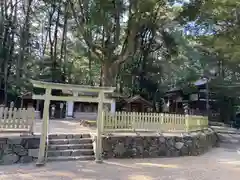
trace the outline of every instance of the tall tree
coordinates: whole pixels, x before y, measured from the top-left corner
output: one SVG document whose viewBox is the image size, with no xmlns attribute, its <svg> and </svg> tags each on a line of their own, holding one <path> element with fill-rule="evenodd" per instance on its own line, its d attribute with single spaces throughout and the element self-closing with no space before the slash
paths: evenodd
<svg viewBox="0 0 240 180">
<path fill-rule="evenodd" d="M 127 61 L 131 60 L 140 44 L 138 39 L 144 26 L 148 26 L 148 23 L 155 17 L 154 21 L 158 23 L 167 19 L 163 16 L 158 16 L 162 13 L 166 13 L 169 9 L 166 2 L 154 0 L 148 1 L 122 1 L 118 0 L 114 1 L 106 0 L 86 1 L 79 0 L 77 1 L 71 1 L 71 7 L 75 21 L 77 25 L 79 38 L 83 38 L 86 45 L 90 50 L 93 53 L 98 57 L 102 65 L 102 77 L 103 85 L 114 85 L 115 80 L 120 67 Z M 81 12 L 79 16 L 77 12 Z"/>
</svg>

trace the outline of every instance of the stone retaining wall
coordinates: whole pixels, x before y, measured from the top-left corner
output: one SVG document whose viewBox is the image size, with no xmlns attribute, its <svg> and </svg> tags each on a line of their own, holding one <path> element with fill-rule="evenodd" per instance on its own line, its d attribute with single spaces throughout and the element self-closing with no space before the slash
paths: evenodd
<svg viewBox="0 0 240 180">
<path fill-rule="evenodd" d="M 3 165 L 8 165 L 16 163 L 27 163 L 35 161 L 37 159 L 39 146 L 40 142 L 40 138 L 38 137 L 10 137 L 6 138 L 0 137 L 0 164 Z"/>
<path fill-rule="evenodd" d="M 133 136 L 129 136 L 115 135 L 107 136 L 103 137 L 103 158 L 134 158 L 157 157 L 165 157 L 188 156 L 194 156 L 201 155 L 209 149 L 218 145 L 218 139 L 216 133 L 210 129 L 207 130 L 191 133 L 175 135 L 165 134 L 159 135 L 155 135 Z"/>
</svg>

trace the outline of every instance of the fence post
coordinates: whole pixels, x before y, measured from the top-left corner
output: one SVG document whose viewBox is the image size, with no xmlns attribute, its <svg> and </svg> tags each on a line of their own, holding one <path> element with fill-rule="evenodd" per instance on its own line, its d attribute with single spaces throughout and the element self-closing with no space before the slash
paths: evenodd
<svg viewBox="0 0 240 180">
<path fill-rule="evenodd" d="M 11 108 L 13 109 L 14 107 L 14 102 L 12 101 L 11 100 L 10 107 Z"/>
<path fill-rule="evenodd" d="M 161 117 L 160 126 L 160 132 L 161 134 L 164 130 L 164 123 L 165 113 L 161 113 Z"/>
<path fill-rule="evenodd" d="M 30 128 L 30 134 L 34 135 L 32 134 L 34 134 L 35 120 L 35 110 L 32 106 L 32 108 L 30 108 L 28 112 L 31 114 L 29 115 L 31 119 L 30 120 L 31 123 Z"/>
<path fill-rule="evenodd" d="M 206 124 L 205 125 L 207 129 L 209 126 L 209 120 L 207 116 L 206 120 Z"/>
<path fill-rule="evenodd" d="M 202 129 L 201 122 L 201 120 L 199 116 L 197 119 L 197 129 L 200 130 Z"/>
<path fill-rule="evenodd" d="M 0 120 L 1 122 L 3 120 L 4 108 L 1 104 L 0 106 Z M 0 124 L 0 132 L 2 127 L 3 128 L 4 125 L 2 122 Z"/>
<path fill-rule="evenodd" d="M 190 129 L 189 124 L 189 115 L 187 113 L 185 116 L 185 120 L 186 132 L 189 132 L 189 127 Z"/>
<path fill-rule="evenodd" d="M 106 111 L 102 111 L 101 116 L 101 121 L 102 119 L 101 126 L 101 132 L 104 133 L 104 128 L 105 122 L 106 112 L 107 114 L 111 114 L 107 111 L 107 113 Z"/>
<path fill-rule="evenodd" d="M 132 126 L 132 131 L 135 132 L 136 126 L 136 116 L 135 112 L 128 112 L 129 114 Z"/>
</svg>

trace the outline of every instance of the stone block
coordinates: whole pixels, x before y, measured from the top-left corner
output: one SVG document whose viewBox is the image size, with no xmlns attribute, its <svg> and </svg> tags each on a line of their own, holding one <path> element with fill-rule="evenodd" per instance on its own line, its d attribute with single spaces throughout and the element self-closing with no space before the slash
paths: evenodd
<svg viewBox="0 0 240 180">
<path fill-rule="evenodd" d="M 67 139 L 71 139 L 75 136 L 71 134 L 67 134 L 66 137 Z"/>
<path fill-rule="evenodd" d="M 103 151 L 102 156 L 103 158 L 108 159 L 106 158 L 111 158 L 115 157 L 114 153 L 112 152 L 107 152 Z"/>
<path fill-rule="evenodd" d="M 5 154 L 9 154 L 13 153 L 12 145 L 7 144 L 3 150 L 4 155 Z"/>
<path fill-rule="evenodd" d="M 112 151 L 112 144 L 107 141 L 107 139 L 103 139 L 102 144 L 102 145 L 104 148 L 104 150 L 108 152 L 108 151 Z M 95 143 L 94 142 L 94 144 L 95 144 Z"/>
<path fill-rule="evenodd" d="M 0 144 L 0 150 L 4 150 L 8 148 L 10 146 L 7 144 Z"/>
<path fill-rule="evenodd" d="M 118 143 L 114 148 L 114 150 L 113 151 L 117 158 L 118 157 L 122 157 L 123 155 L 126 151 L 126 149 L 123 143 Z"/>
<path fill-rule="evenodd" d="M 174 151 L 176 150 L 172 148 L 168 148 L 166 152 L 166 156 L 169 157 L 173 157 L 174 155 Z"/>
<path fill-rule="evenodd" d="M 72 152 L 70 151 L 62 151 L 61 154 L 61 156 L 71 156 Z"/>
<path fill-rule="evenodd" d="M 33 157 L 31 156 L 22 156 L 19 161 L 21 163 L 29 163 L 33 161 Z"/>
<path fill-rule="evenodd" d="M 182 142 L 176 142 L 175 147 L 176 149 L 180 150 L 184 145 L 184 143 Z"/>
<path fill-rule="evenodd" d="M 30 156 L 34 158 L 37 158 L 38 156 L 39 149 L 28 149 L 28 156 Z"/>
<path fill-rule="evenodd" d="M 158 147 L 150 147 L 149 150 L 149 156 L 152 157 L 158 157 L 159 155 L 159 151 Z"/>
<path fill-rule="evenodd" d="M 23 146 L 16 144 L 17 145 L 13 145 L 13 152 L 16 154 L 20 156 L 24 156 L 28 154 L 27 148 L 26 150 Z"/>
<path fill-rule="evenodd" d="M 62 152 L 60 151 L 49 151 L 48 154 L 49 157 L 53 157 L 62 156 Z"/>
<path fill-rule="evenodd" d="M 54 139 L 58 137 L 58 135 L 56 134 L 50 134 L 49 137 L 49 139 Z"/>
<path fill-rule="evenodd" d="M 128 150 L 124 153 L 124 157 L 122 158 L 131 158 L 138 157 L 134 155 L 132 149 L 126 149 Z"/>
<path fill-rule="evenodd" d="M 197 147 L 195 148 L 200 148 L 201 146 L 201 141 L 199 139 L 195 139 L 193 146 Z"/>
<path fill-rule="evenodd" d="M 144 152 L 144 147 L 140 145 L 138 145 L 136 146 L 137 154 L 138 157 L 142 157 Z"/>
<path fill-rule="evenodd" d="M 176 143 L 177 142 L 182 142 L 183 140 L 184 139 L 180 136 L 176 136 L 174 138 Z"/>
<path fill-rule="evenodd" d="M 2 164 L 6 165 L 10 165 L 15 163 L 18 162 L 19 158 L 19 156 L 13 153 L 11 154 L 4 154 L 2 157 Z"/>
<path fill-rule="evenodd" d="M 175 146 L 175 142 L 173 138 L 172 137 L 168 137 L 166 143 L 167 147 L 170 148 Z"/>
<path fill-rule="evenodd" d="M 40 138 L 31 138 L 24 140 L 26 141 L 25 146 L 25 148 L 30 149 L 38 149 L 40 144 Z"/>
<path fill-rule="evenodd" d="M 172 157 L 176 157 L 180 156 L 180 151 L 178 150 L 173 150 L 171 156 Z"/>
<path fill-rule="evenodd" d="M 198 133 L 196 132 L 191 132 L 190 136 L 193 137 L 198 135 Z"/>
<path fill-rule="evenodd" d="M 159 157 L 166 157 L 167 150 L 163 150 L 165 151 L 159 151 L 158 153 Z"/>
<path fill-rule="evenodd" d="M 73 138 L 78 139 L 82 138 L 82 134 L 75 134 L 74 133 Z"/>
<path fill-rule="evenodd" d="M 135 147 L 133 148 L 132 149 L 132 156 L 135 157 L 139 155 L 138 152 L 137 148 Z"/>
<path fill-rule="evenodd" d="M 189 155 L 189 149 L 185 144 L 180 150 L 180 152 L 181 156 L 185 156 Z"/>
<path fill-rule="evenodd" d="M 82 138 L 90 138 L 90 135 L 88 134 L 82 134 Z"/>
<path fill-rule="evenodd" d="M 133 139 L 133 141 L 137 144 L 142 144 L 144 139 L 144 137 L 139 136 L 135 136 Z"/>
<path fill-rule="evenodd" d="M 191 140 L 189 140 L 185 142 L 186 147 L 189 147 L 187 148 L 192 149 L 193 145 L 193 141 Z"/>
<path fill-rule="evenodd" d="M 7 144 L 7 138 L 0 138 L 0 146 L 3 144 Z"/>
<path fill-rule="evenodd" d="M 72 135 L 64 134 L 58 134 L 56 138 L 57 139 L 68 139 L 68 136 L 70 140 L 72 137 Z"/>
<path fill-rule="evenodd" d="M 146 158 L 150 157 L 150 155 L 149 150 L 146 150 L 146 148 L 143 152 L 142 157 Z"/>
<path fill-rule="evenodd" d="M 22 138 L 20 137 L 13 137 L 15 138 L 10 138 L 7 140 L 7 144 L 18 145 L 20 145 L 22 142 Z"/>
<path fill-rule="evenodd" d="M 146 146 L 150 145 L 150 144 L 152 141 L 152 137 L 147 136 L 145 137 L 144 138 L 144 145 Z"/>
<path fill-rule="evenodd" d="M 128 146 L 133 144 L 134 140 L 132 137 L 126 137 L 125 144 Z"/>
<path fill-rule="evenodd" d="M 161 143 L 165 143 L 166 140 L 164 136 L 160 136 L 159 139 L 160 144 Z"/>
<path fill-rule="evenodd" d="M 192 140 L 192 137 L 188 135 L 184 135 L 183 138 L 184 141 L 187 141 Z"/>
<path fill-rule="evenodd" d="M 50 134 L 49 137 L 49 139 L 63 139 L 67 138 L 67 134 Z"/>
<path fill-rule="evenodd" d="M 166 144 L 160 144 L 158 147 L 159 156 L 165 156 L 167 151 L 167 147 Z"/>
</svg>

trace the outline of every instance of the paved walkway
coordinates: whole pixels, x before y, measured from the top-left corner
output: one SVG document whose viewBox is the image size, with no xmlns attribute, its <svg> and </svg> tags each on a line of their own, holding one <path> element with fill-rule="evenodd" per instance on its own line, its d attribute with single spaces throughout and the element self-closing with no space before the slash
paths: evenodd
<svg viewBox="0 0 240 180">
<path fill-rule="evenodd" d="M 95 132 L 95 128 L 85 127 L 81 125 L 80 126 L 80 121 L 72 120 L 50 120 L 49 123 L 49 132 L 50 134 L 55 133 L 61 134 L 74 133 L 72 134 L 79 133 L 84 133 Z M 36 120 L 35 133 L 35 134 L 39 134 L 41 133 L 42 125 L 42 120 Z"/>
<path fill-rule="evenodd" d="M 49 123 L 49 134 L 67 134 L 71 133 L 71 134 L 90 133 L 94 133 L 96 132 L 96 128 L 85 127 L 81 125 L 80 126 L 80 121 L 72 120 L 50 120 Z M 42 120 L 36 120 L 34 129 L 34 133 L 35 135 L 39 135 L 41 134 L 42 124 Z M 21 135 L 18 133 L 0 133 L 0 137 L 18 136 Z"/>
<path fill-rule="evenodd" d="M 224 145 L 220 148 L 214 149 L 202 156 L 198 157 L 165 158 L 151 159 L 132 159 L 110 160 L 106 161 L 102 164 L 97 164 L 94 162 L 81 162 L 77 161 L 67 162 L 56 162 L 48 163 L 45 167 L 37 168 L 34 164 L 5 166 L 0 166 L 0 180 L 50 180 L 48 179 L 55 180 L 228 180 L 239 180 L 240 170 L 240 155 L 237 151 L 237 146 Z"/>
<path fill-rule="evenodd" d="M 216 132 L 230 134 L 240 134 L 240 130 L 234 128 L 221 126 L 211 126 L 211 128 L 213 128 Z"/>
</svg>

